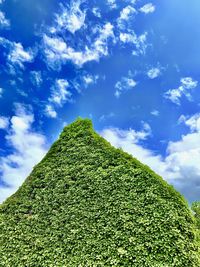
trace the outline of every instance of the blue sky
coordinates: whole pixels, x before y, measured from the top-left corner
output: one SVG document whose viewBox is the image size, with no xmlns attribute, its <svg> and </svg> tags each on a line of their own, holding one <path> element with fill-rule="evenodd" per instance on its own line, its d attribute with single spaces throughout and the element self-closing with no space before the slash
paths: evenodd
<svg viewBox="0 0 200 267">
<path fill-rule="evenodd" d="M 152 168 L 184 195 L 189 202 L 200 199 L 200 82 L 200 62 L 199 58 L 200 36 L 200 5 L 199 0 L 184 1 L 178 0 L 149 1 L 145 0 L 94 0 L 90 1 L 24 0 L 0 0 L 0 203 L 10 196 L 20 186 L 35 164 L 39 162 L 51 145 L 57 138 L 63 127 L 74 120 L 79 116 L 92 118 L 95 130 L 117 147 L 121 147 Z"/>
</svg>

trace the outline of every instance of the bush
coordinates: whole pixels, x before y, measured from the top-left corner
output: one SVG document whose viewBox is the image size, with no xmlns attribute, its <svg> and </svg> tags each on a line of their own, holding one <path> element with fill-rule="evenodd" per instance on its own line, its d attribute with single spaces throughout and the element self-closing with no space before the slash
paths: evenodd
<svg viewBox="0 0 200 267">
<path fill-rule="evenodd" d="M 79 119 L 70 125 L 64 128 L 59 140 L 55 142 L 45 157 L 35 168 L 18 191 L 0 206 L 0 266 L 5 267 L 90 267 L 108 266 L 163 267 L 180 266 L 195 267 L 200 266 L 196 244 L 193 217 L 183 197 L 178 193 L 159 176 L 128 154 L 119 149 L 114 148 L 106 141 L 93 131 L 91 121 Z"/>
</svg>

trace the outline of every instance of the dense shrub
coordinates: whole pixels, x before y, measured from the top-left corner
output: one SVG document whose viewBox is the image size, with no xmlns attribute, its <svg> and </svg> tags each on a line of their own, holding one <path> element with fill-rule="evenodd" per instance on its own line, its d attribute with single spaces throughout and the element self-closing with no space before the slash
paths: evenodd
<svg viewBox="0 0 200 267">
<path fill-rule="evenodd" d="M 79 267 L 122 266 L 127 267 L 131 266 L 140 267 L 195 267 L 200 266 L 198 258 L 198 252 L 195 244 L 194 223 L 192 215 L 183 197 L 151 170 L 126 153 L 119 149 L 114 148 L 106 141 L 93 131 L 91 121 L 80 119 L 66 127 L 60 136 L 59 140 L 55 142 L 45 157 L 35 168 L 18 191 L 0 206 L 0 267 Z"/>
<path fill-rule="evenodd" d="M 192 205 L 192 210 L 194 214 L 196 226 L 197 235 L 198 239 L 199 246 L 200 248 L 200 201 L 196 201 L 198 202 L 194 202 Z"/>
</svg>

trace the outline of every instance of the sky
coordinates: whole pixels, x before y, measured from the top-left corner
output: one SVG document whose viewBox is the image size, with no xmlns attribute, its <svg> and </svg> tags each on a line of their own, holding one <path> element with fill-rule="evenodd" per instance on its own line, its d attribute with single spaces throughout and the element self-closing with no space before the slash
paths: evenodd
<svg viewBox="0 0 200 267">
<path fill-rule="evenodd" d="M 58 137 L 64 126 L 72 122 L 79 116 L 92 119 L 95 130 L 113 145 L 121 148 L 149 166 L 177 189 L 190 203 L 200 199 L 200 60 L 199 56 L 200 38 L 200 0 L 151 0 L 70 0 L 0 0 L 0 203 L 16 191 L 37 163 L 41 160 L 52 144 Z"/>
</svg>

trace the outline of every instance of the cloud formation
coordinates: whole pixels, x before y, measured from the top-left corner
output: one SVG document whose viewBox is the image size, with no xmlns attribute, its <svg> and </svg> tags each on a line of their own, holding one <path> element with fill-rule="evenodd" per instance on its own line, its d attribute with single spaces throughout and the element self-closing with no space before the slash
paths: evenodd
<svg viewBox="0 0 200 267">
<path fill-rule="evenodd" d="M 200 144 L 200 114 L 196 114 L 191 117 L 182 116 L 180 121 L 190 128 L 189 132 L 181 137 L 180 140 L 173 142 L 169 142 L 166 149 L 166 156 L 164 157 L 156 153 L 145 147 L 141 141 L 147 139 L 150 135 L 148 130 L 143 130 L 138 132 L 132 129 L 128 130 L 123 130 L 115 128 L 110 128 L 104 129 L 101 133 L 102 136 L 107 139 L 110 143 L 116 147 L 121 147 L 125 151 L 131 154 L 145 164 L 149 166 L 171 184 L 191 201 L 199 200 L 200 184 L 200 146 L 196 144 Z"/>
<path fill-rule="evenodd" d="M 12 153 L 0 159 L 0 165 L 1 181 L 6 185 L 0 188 L 0 202 L 4 201 L 10 194 L 14 193 L 31 171 L 34 165 L 38 163 L 42 158 L 45 154 L 47 150 L 45 137 L 41 134 L 34 131 L 32 125 L 34 121 L 34 115 L 23 107 L 17 104 L 16 109 L 16 115 L 11 118 L 11 123 L 9 127 L 6 132 L 6 140 L 8 144 L 12 149 Z"/>
<path fill-rule="evenodd" d="M 155 6 L 151 3 L 147 3 L 149 4 L 146 4 L 142 7 L 140 9 L 141 12 L 146 14 L 153 13 L 155 10 Z"/>
<path fill-rule="evenodd" d="M 7 56 L 8 64 L 9 64 L 15 67 L 19 67 L 22 69 L 24 69 L 24 64 L 33 62 L 35 56 L 35 52 L 30 48 L 24 49 L 23 45 L 20 43 L 12 42 L 5 38 L 0 37 L 0 45 L 2 45 L 7 51 Z"/>
<path fill-rule="evenodd" d="M 56 14 L 56 18 L 55 22 L 56 24 L 55 26 L 51 28 L 51 32 L 57 32 L 65 30 L 67 30 L 73 34 L 77 31 L 81 29 L 81 27 L 83 27 L 85 19 L 86 13 L 85 11 L 82 11 L 80 7 L 83 1 L 71 1 L 71 4 L 68 6 L 61 5 L 61 12 L 58 14 Z"/>
<path fill-rule="evenodd" d="M 116 0 L 107 0 L 107 3 L 110 8 L 113 9 L 117 8 Z"/>
<path fill-rule="evenodd" d="M 31 71 L 30 74 L 30 79 L 33 85 L 37 87 L 40 87 L 41 86 L 43 82 L 42 75 L 41 71 Z"/>
<path fill-rule="evenodd" d="M 49 97 L 49 101 L 59 106 L 61 106 L 67 101 L 71 101 L 71 98 L 72 94 L 69 90 L 69 84 L 67 80 L 65 79 L 58 79 L 55 81 L 55 85 L 52 88 L 52 93 L 50 99 Z"/>
<path fill-rule="evenodd" d="M 0 28 L 9 28 L 10 26 L 10 21 L 7 19 L 6 19 L 5 15 L 1 10 L 0 13 Z"/>
<path fill-rule="evenodd" d="M 103 56 L 108 56 L 108 40 L 114 38 L 113 28 L 112 24 L 108 22 L 102 27 L 98 29 L 98 35 L 92 44 L 89 43 L 90 47 L 86 45 L 84 50 L 76 50 L 75 48 L 71 47 L 65 42 L 63 38 L 59 37 L 50 37 L 44 34 L 43 39 L 44 52 L 48 66 L 54 68 L 58 68 L 67 61 L 71 61 L 76 65 L 80 67 L 84 64 L 91 61 L 98 61 Z"/>
<path fill-rule="evenodd" d="M 152 110 L 151 113 L 151 115 L 158 117 L 160 113 L 158 110 Z"/>
<path fill-rule="evenodd" d="M 6 129 L 8 127 L 9 123 L 9 119 L 7 117 L 1 116 L 0 117 L 0 129 Z"/>
<path fill-rule="evenodd" d="M 195 80 L 191 77 L 183 77 L 185 78 L 181 78 L 180 82 L 181 84 L 178 88 L 174 89 L 171 89 L 167 91 L 164 95 L 164 97 L 170 100 L 177 105 L 180 105 L 180 99 L 183 95 L 184 96 L 189 100 L 193 99 L 191 93 L 193 88 L 194 90 L 198 85 L 198 81 Z"/>
<path fill-rule="evenodd" d="M 57 113 L 54 108 L 53 106 L 48 104 L 47 106 L 46 104 L 45 111 L 45 115 L 48 117 L 52 118 L 56 118 L 57 117 Z"/>
<path fill-rule="evenodd" d="M 152 68 L 148 70 L 147 75 L 150 79 L 154 79 L 161 75 L 161 71 L 160 68 L 156 67 L 157 68 Z"/>
<path fill-rule="evenodd" d="M 137 83 L 133 78 L 133 76 L 131 72 L 129 70 L 128 76 L 126 77 L 122 77 L 121 80 L 116 83 L 115 86 L 116 91 L 115 92 L 115 97 L 119 98 L 122 93 L 123 92 L 134 88 L 137 84 Z"/>
<path fill-rule="evenodd" d="M 132 22 L 135 17 L 135 16 L 137 13 L 137 11 L 133 6 L 129 5 L 125 7 L 121 10 L 120 15 L 117 21 L 118 25 L 119 28 L 123 30 L 126 29 L 127 29 L 128 25 Z"/>
<path fill-rule="evenodd" d="M 2 89 L 4 88 L 0 88 L 0 99 L 2 97 L 3 93 L 4 90 Z"/>
</svg>

